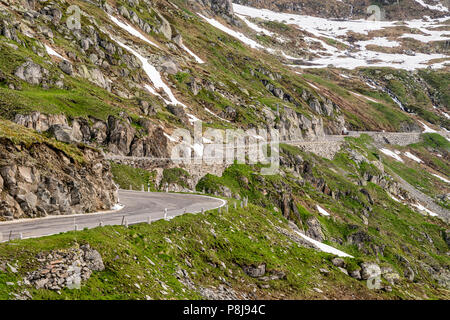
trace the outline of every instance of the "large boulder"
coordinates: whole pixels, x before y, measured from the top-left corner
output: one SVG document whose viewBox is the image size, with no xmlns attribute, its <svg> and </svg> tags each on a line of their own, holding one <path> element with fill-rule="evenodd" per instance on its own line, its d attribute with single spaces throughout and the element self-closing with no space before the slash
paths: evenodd
<svg viewBox="0 0 450 320">
<path fill-rule="evenodd" d="M 59 63 L 59 67 L 62 71 L 68 75 L 72 75 L 73 73 L 73 69 L 72 65 L 69 61 L 65 60 L 63 60 Z"/>
<path fill-rule="evenodd" d="M 24 81 L 34 85 L 38 85 L 41 84 L 45 76 L 48 75 L 48 71 L 44 68 L 30 60 L 31 61 L 27 61 L 17 68 L 15 72 L 15 76 L 16 76 Z"/>
<path fill-rule="evenodd" d="M 102 258 L 100 254 L 97 250 L 92 249 L 89 244 L 87 244 L 80 247 L 80 249 L 84 251 L 84 258 L 86 265 L 90 270 L 95 271 L 103 271 L 105 268 Z"/>
<path fill-rule="evenodd" d="M 61 125 L 68 125 L 68 123 L 65 114 L 57 114 L 53 115 L 53 114 L 46 115 L 36 111 L 30 114 L 24 115 L 20 114 L 16 114 L 14 121 L 16 123 L 31 129 L 33 129 L 39 132 L 44 132 L 48 130 L 50 126 L 58 124 Z"/>
<path fill-rule="evenodd" d="M 361 277 L 364 281 L 365 280 L 379 276 L 381 276 L 381 269 L 378 264 L 375 263 L 365 262 L 361 264 Z"/>
<path fill-rule="evenodd" d="M 166 39 L 171 40 L 172 38 L 172 29 L 170 24 L 164 17 L 164 16 L 157 11 L 155 9 L 155 11 L 157 14 L 158 20 L 160 21 L 160 25 L 158 29 L 159 32 L 163 34 L 166 38 Z"/>
<path fill-rule="evenodd" d="M 234 14 L 233 5 L 232 0 L 211 0 L 211 8 L 213 12 L 219 15 L 233 16 Z"/>
<path fill-rule="evenodd" d="M 57 125 L 53 125 L 46 131 L 48 132 L 54 136 L 56 140 L 67 143 L 79 142 L 80 141 L 77 136 L 76 138 L 73 134 L 73 130 L 70 126 L 66 125 L 65 125 L 55 124 Z"/>
<path fill-rule="evenodd" d="M 113 116 L 108 116 L 108 129 L 107 133 L 108 139 L 108 147 L 111 152 L 117 154 L 124 155 L 128 155 L 130 152 L 130 148 L 134 138 L 135 134 L 135 129 L 131 125 L 128 119 L 123 119 L 117 118 Z"/>
<path fill-rule="evenodd" d="M 266 272 L 266 265 L 264 264 L 259 264 L 261 265 L 254 266 L 252 265 L 248 266 L 244 266 L 243 269 L 244 272 L 251 277 L 256 278 L 264 276 L 264 275 Z"/>
<path fill-rule="evenodd" d="M 160 66 L 161 71 L 173 75 L 178 73 L 179 71 L 179 69 L 176 63 L 172 60 L 165 60 Z"/>
<path fill-rule="evenodd" d="M 313 217 L 310 217 L 307 221 L 306 223 L 309 228 L 308 229 L 306 233 L 306 235 L 310 237 L 315 240 L 322 242 L 324 239 L 324 235 L 321 228 L 321 225 L 317 218 Z"/>
</svg>

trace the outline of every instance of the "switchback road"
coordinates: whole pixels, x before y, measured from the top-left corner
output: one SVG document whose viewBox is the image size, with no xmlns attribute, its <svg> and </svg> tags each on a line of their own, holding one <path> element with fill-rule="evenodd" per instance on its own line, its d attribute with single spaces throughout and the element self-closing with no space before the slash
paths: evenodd
<svg viewBox="0 0 450 320">
<path fill-rule="evenodd" d="M 187 194 L 154 193 L 120 190 L 119 193 L 120 203 L 125 206 L 123 209 L 109 212 L 63 216 L 51 216 L 43 218 L 31 219 L 25 219 L 9 222 L 0 222 L 0 242 L 11 239 L 40 237 L 42 236 L 56 234 L 73 230 L 81 230 L 85 228 L 93 228 L 102 225 L 109 225 L 132 224 L 143 222 L 154 221 L 162 219 L 166 216 L 168 218 L 188 213 L 196 213 L 217 208 L 225 205 L 226 201 L 219 199 L 206 196 Z"/>
</svg>

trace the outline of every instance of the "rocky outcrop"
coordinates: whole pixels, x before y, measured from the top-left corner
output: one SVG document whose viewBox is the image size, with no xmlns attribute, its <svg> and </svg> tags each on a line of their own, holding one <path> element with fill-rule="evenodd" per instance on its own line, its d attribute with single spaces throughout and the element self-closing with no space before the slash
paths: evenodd
<svg viewBox="0 0 450 320">
<path fill-rule="evenodd" d="M 101 254 L 92 248 L 87 244 L 79 247 L 71 248 L 67 250 L 63 250 L 53 251 L 47 254 L 41 253 L 35 258 L 40 265 L 39 269 L 28 273 L 24 280 L 24 284 L 32 286 L 38 289 L 60 290 L 67 287 L 69 289 L 80 289 L 83 281 L 87 281 L 94 271 L 102 271 L 105 269 Z"/>
<path fill-rule="evenodd" d="M 201 8 L 200 10 L 206 8 L 210 10 L 214 14 L 219 16 L 223 19 L 230 23 L 239 26 L 241 25 L 240 19 L 239 21 L 234 14 L 232 0 L 195 0 Z"/>
<path fill-rule="evenodd" d="M 214 13 L 218 15 L 228 17 L 232 17 L 234 14 L 233 6 L 232 4 L 232 0 L 197 0 L 197 2 L 198 2 L 204 6 L 211 9 L 213 13 Z"/>
<path fill-rule="evenodd" d="M 130 152 L 130 147 L 133 140 L 135 134 L 135 130 L 128 119 L 120 119 L 113 116 L 108 116 L 108 130 L 107 132 L 108 140 L 107 144 L 110 151 L 115 154 L 124 155 L 128 155 Z"/>
<path fill-rule="evenodd" d="M 93 118 L 88 119 L 80 118 L 73 119 L 70 126 L 68 121 L 64 115 L 46 115 L 39 112 L 34 112 L 27 115 L 17 114 L 14 120 L 16 123 L 39 132 L 47 132 L 59 141 L 67 143 L 75 143 L 82 142 L 96 147 L 101 146 L 105 146 L 113 154 L 123 156 L 143 157 L 154 158 L 156 157 L 169 158 L 168 141 L 162 128 L 154 124 L 148 120 L 140 119 L 138 124 L 143 127 L 142 132 L 138 132 L 132 125 L 132 121 L 124 112 L 121 117 L 109 116 L 107 122 Z M 149 105 L 143 101 L 146 108 L 150 109 Z M 185 117 L 186 123 L 188 122 L 186 115 Z"/>
<path fill-rule="evenodd" d="M 33 112 L 27 115 L 17 114 L 15 117 L 14 122 L 21 125 L 39 132 L 44 132 L 48 130 L 52 125 L 68 125 L 67 120 L 65 116 L 61 114 L 57 115 L 46 115 L 39 112 Z"/>
<path fill-rule="evenodd" d="M 0 157 L 2 161 L 0 165 L 0 220 L 9 220 L 25 218 L 43 217 L 49 215 L 64 215 L 76 213 L 85 213 L 111 209 L 117 202 L 117 189 L 112 180 L 109 165 L 99 153 L 91 149 L 82 149 L 84 162 L 79 163 L 63 152 L 45 143 L 35 143 L 30 146 L 15 144 L 8 139 L 2 138 L 0 146 Z"/>
<path fill-rule="evenodd" d="M 252 265 L 243 267 L 243 271 L 249 276 L 254 278 L 263 277 L 266 272 L 266 265 L 264 264 L 259 264 L 261 265 L 254 266 Z"/>
<path fill-rule="evenodd" d="M 281 136 L 280 139 L 292 141 L 321 137 L 325 136 L 323 123 L 322 118 L 320 118 L 313 116 L 309 118 L 302 114 L 298 113 L 291 108 L 285 107 L 283 112 L 280 115 L 280 121 L 279 128 Z M 265 112 L 267 119 L 269 110 Z"/>
<path fill-rule="evenodd" d="M 307 236 L 320 242 L 324 241 L 324 235 L 321 228 L 321 225 L 317 218 L 313 217 L 312 217 L 308 219 L 306 223 L 308 227 L 308 229 L 306 233 Z"/>
<path fill-rule="evenodd" d="M 27 61 L 17 68 L 14 74 L 16 76 L 22 80 L 34 85 L 38 85 L 42 83 L 43 79 L 49 74 L 48 70 L 35 63 L 32 61 Z"/>
</svg>

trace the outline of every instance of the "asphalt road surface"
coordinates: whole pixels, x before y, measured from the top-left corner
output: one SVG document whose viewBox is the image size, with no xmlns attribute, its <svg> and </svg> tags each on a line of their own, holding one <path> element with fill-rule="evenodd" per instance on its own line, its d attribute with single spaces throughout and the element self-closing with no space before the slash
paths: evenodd
<svg viewBox="0 0 450 320">
<path fill-rule="evenodd" d="M 11 239 L 40 237 L 42 236 L 56 234 L 73 230 L 81 230 L 85 228 L 93 228 L 102 225 L 108 225 L 133 224 L 151 221 L 177 216 L 186 213 L 197 213 L 204 209 L 205 211 L 215 209 L 225 205 L 226 201 L 219 199 L 205 196 L 188 194 L 154 193 L 120 190 L 119 193 L 120 204 L 124 205 L 123 209 L 109 212 L 63 216 L 55 216 L 33 219 L 26 219 L 9 222 L 0 222 L 0 242 Z"/>
</svg>

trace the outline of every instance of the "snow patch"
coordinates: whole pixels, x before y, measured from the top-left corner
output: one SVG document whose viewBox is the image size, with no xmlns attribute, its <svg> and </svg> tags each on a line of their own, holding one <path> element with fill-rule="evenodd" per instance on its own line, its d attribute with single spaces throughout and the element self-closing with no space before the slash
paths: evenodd
<svg viewBox="0 0 450 320">
<path fill-rule="evenodd" d="M 170 140 L 168 141 L 174 142 L 178 141 L 177 140 L 169 135 L 165 133 L 163 133 L 166 138 Z"/>
<path fill-rule="evenodd" d="M 383 37 L 376 37 L 371 40 L 356 42 L 357 49 L 354 44 L 343 40 L 353 31 L 367 35 L 373 31 L 396 27 L 398 21 L 380 21 L 356 20 L 340 21 L 309 16 L 294 14 L 275 12 L 265 9 L 258 9 L 237 4 L 233 4 L 233 9 L 237 15 L 252 18 L 257 18 L 269 21 L 274 21 L 295 26 L 301 30 L 313 35 L 315 37 L 303 37 L 307 44 L 320 43 L 323 49 L 317 50 L 310 47 L 306 49 L 310 52 L 320 56 L 311 61 L 312 65 L 297 65 L 298 68 L 323 68 L 331 65 L 340 68 L 354 69 L 358 67 L 389 67 L 397 69 L 414 70 L 420 68 L 427 68 L 431 60 L 450 58 L 444 54 L 431 54 L 417 53 L 413 55 L 388 53 L 366 50 L 366 45 L 375 45 L 394 48 L 400 45 L 400 43 Z M 404 34 L 400 38 L 412 37 L 423 42 L 450 40 L 450 36 L 443 30 L 435 29 L 443 24 L 446 18 L 438 19 L 404 21 L 406 27 L 419 30 L 420 34 L 414 35 Z M 342 51 L 320 39 L 324 37 L 338 42 L 347 46 L 350 50 Z M 447 61 L 430 64 L 433 69 L 443 68 Z M 256 47 L 261 47 L 260 45 L 252 44 Z"/>
<path fill-rule="evenodd" d="M 440 3 L 436 5 L 431 5 L 427 4 L 422 0 L 414 0 L 418 3 L 424 7 L 429 9 L 431 10 L 443 12 L 448 12 L 448 8 L 447 8 Z"/>
<path fill-rule="evenodd" d="M 438 216 L 437 214 L 426 208 L 420 204 L 414 204 L 412 205 L 421 211 L 424 211 L 428 213 L 431 216 Z"/>
<path fill-rule="evenodd" d="M 342 251 L 328 245 L 324 244 L 305 235 L 295 230 L 293 231 L 307 241 L 311 243 L 320 249 L 321 251 L 339 256 L 340 257 L 348 257 L 352 258 L 354 257 Z"/>
<path fill-rule="evenodd" d="M 433 176 L 441 180 L 442 181 L 443 181 L 450 184 L 450 180 L 448 180 L 436 174 L 432 174 Z"/>
<path fill-rule="evenodd" d="M 158 45 L 152 42 L 148 39 L 141 33 L 133 27 L 127 24 L 122 22 L 118 19 L 113 16 L 108 14 L 109 17 L 111 21 L 112 21 L 118 26 L 126 31 L 130 34 L 140 39 L 149 44 L 158 48 L 160 48 Z"/>
<path fill-rule="evenodd" d="M 403 160 L 397 153 L 385 148 L 383 148 L 379 150 L 386 155 L 391 157 L 403 163 L 404 162 Z"/>
<path fill-rule="evenodd" d="M 49 55 L 57 57 L 63 60 L 67 60 L 66 61 L 68 60 L 66 59 L 59 54 L 53 49 L 46 44 L 45 45 L 44 44 L 46 51 Z"/>
<path fill-rule="evenodd" d="M 204 63 L 204 61 L 196 55 L 187 47 L 186 47 L 183 43 L 181 47 L 187 52 L 195 59 L 197 63 L 202 64 Z"/>
<path fill-rule="evenodd" d="M 330 214 L 324 209 L 318 205 L 316 205 L 317 210 L 323 215 L 326 216 L 330 216 Z"/>
<path fill-rule="evenodd" d="M 395 201 L 401 203 L 401 201 L 389 193 L 388 192 L 389 197 L 393 199 Z"/>
<path fill-rule="evenodd" d="M 431 128 L 425 124 L 423 122 L 419 121 L 422 125 L 424 127 L 424 131 L 422 132 L 427 133 L 437 133 L 437 131 Z"/>
<path fill-rule="evenodd" d="M 170 88 L 166 85 L 162 79 L 160 74 L 153 65 L 150 64 L 146 58 L 130 47 L 115 39 L 111 37 L 115 42 L 128 51 L 141 61 L 143 69 L 152 82 L 155 88 L 160 88 L 166 93 L 170 100 L 168 101 L 164 99 L 166 104 L 171 103 L 176 105 L 179 104 L 184 107 L 186 107 L 185 105 L 176 99 Z M 153 94 L 160 95 L 146 85 L 147 90 Z"/>
<path fill-rule="evenodd" d="M 123 209 L 125 206 L 121 204 L 118 203 L 114 205 L 111 209 L 112 210 L 117 211 Z"/>
<path fill-rule="evenodd" d="M 404 152 L 405 156 L 419 163 L 420 163 L 424 162 L 419 158 L 409 152 L 405 152 L 405 154 Z"/>
</svg>

